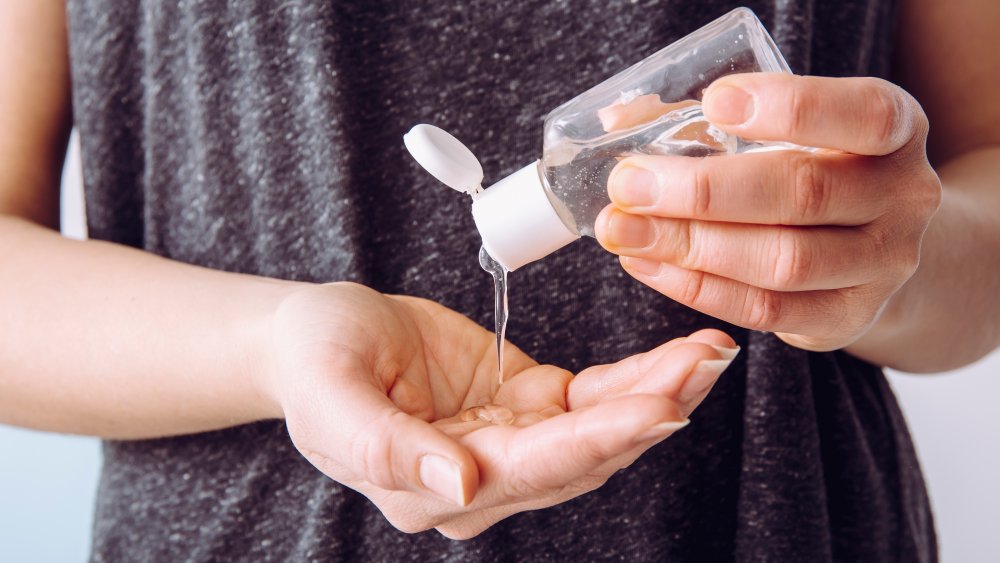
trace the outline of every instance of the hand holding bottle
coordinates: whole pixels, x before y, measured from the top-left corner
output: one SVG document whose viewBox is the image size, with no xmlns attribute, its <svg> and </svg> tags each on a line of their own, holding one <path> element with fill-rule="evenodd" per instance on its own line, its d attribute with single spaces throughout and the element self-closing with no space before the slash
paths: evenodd
<svg viewBox="0 0 1000 563">
<path fill-rule="evenodd" d="M 899 306 L 891 299 L 916 270 L 923 234 L 941 199 L 941 185 L 924 152 L 928 121 L 918 103 L 902 89 L 880 79 L 803 77 L 772 73 L 730 75 L 716 81 L 704 94 L 704 114 L 720 129 L 743 138 L 786 142 L 829 149 L 815 152 L 776 151 L 698 158 L 644 155 L 626 158 L 616 166 L 607 183 L 612 202 L 595 223 L 598 239 L 605 248 L 622 256 L 622 265 L 635 279 L 688 306 L 741 326 L 775 332 L 789 344 L 815 351 L 842 348 L 861 338 L 881 317 Z"/>
<path fill-rule="evenodd" d="M 558 504 L 596 488 L 641 453 L 685 425 L 688 417 L 735 355 L 734 342 L 720 331 L 705 330 L 611 365 L 591 367 L 576 376 L 550 365 L 539 365 L 510 344 L 507 349 L 507 383 L 497 385 L 494 335 L 460 314 L 424 299 L 383 295 L 359 285 L 342 283 L 301 288 L 283 301 L 272 323 L 269 369 L 262 369 L 256 385 L 272 406 L 270 416 L 285 417 L 294 444 L 320 471 L 367 496 L 398 529 L 412 532 L 435 528 L 451 538 L 470 538 L 512 514 Z M 471 408 L 488 404 L 487 416 L 462 416 Z"/>
</svg>

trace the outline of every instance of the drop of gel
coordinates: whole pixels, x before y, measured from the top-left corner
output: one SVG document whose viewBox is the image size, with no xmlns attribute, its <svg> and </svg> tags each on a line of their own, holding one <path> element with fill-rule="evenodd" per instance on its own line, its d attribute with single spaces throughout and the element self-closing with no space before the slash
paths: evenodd
<svg viewBox="0 0 1000 563">
<path fill-rule="evenodd" d="M 487 405 L 472 407 L 463 411 L 460 415 L 460 419 L 465 422 L 477 421 L 477 420 L 497 425 L 511 425 L 514 421 L 515 417 L 512 411 L 506 407 L 490 404 Z"/>
</svg>

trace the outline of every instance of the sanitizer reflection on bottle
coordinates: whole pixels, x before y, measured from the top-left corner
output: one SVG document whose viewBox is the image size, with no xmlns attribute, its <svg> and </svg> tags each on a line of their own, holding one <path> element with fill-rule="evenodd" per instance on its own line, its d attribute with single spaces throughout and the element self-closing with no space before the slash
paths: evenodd
<svg viewBox="0 0 1000 563">
<path fill-rule="evenodd" d="M 544 121 L 543 157 L 483 190 L 483 168 L 470 150 L 448 133 L 431 125 L 419 124 L 403 137 L 406 147 L 419 164 L 444 184 L 473 196 L 472 212 L 486 252 L 508 272 L 550 254 L 583 235 L 594 236 L 594 221 L 608 203 L 607 182 L 611 170 L 624 157 L 638 154 L 700 156 L 795 148 L 787 143 L 755 142 L 727 134 L 708 123 L 701 112 L 701 94 L 714 80 L 728 74 L 752 72 L 790 72 L 789 67 L 756 16 L 748 8 L 739 8 L 712 22 L 551 111 Z"/>
</svg>

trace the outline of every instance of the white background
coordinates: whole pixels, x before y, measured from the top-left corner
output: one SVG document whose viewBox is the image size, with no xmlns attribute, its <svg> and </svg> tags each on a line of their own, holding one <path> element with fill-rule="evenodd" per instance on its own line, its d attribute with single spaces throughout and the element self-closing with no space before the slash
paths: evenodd
<svg viewBox="0 0 1000 563">
<path fill-rule="evenodd" d="M 996 539 L 1000 533 L 1000 448 L 996 447 L 1000 431 L 996 405 L 1000 392 L 1000 352 L 996 352 L 981 362 L 950 374 L 933 376 L 889 375 L 909 421 L 924 468 L 935 510 L 944 563 L 997 561 Z M 42 434 L 0 426 L 0 561 L 35 562 L 86 560 L 88 550 L 92 508 L 100 459 L 99 443 L 93 439 Z M 78 148 L 74 145 L 69 154 L 64 199 L 63 227 L 72 237 L 84 234 L 80 197 Z"/>
</svg>

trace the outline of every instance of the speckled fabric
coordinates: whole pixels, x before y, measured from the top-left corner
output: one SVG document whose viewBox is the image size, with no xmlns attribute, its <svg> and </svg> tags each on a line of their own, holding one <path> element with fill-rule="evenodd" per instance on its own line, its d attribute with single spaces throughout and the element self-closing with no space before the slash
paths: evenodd
<svg viewBox="0 0 1000 563">
<path fill-rule="evenodd" d="M 229 1 L 71 0 L 68 5 L 76 125 L 81 134 L 90 234 L 179 260 L 220 269 L 310 281 L 355 280 L 383 291 L 430 297 L 492 327 L 492 280 L 477 267 L 478 238 L 465 198 L 437 184 L 405 154 L 400 136 L 416 122 L 431 122 L 454 132 L 481 158 L 489 183 L 515 170 L 540 154 L 542 116 L 560 103 L 734 7 L 737 3 L 717 0 L 562 1 L 510 0 Z M 587 238 L 512 274 L 510 339 L 538 359 L 574 370 L 620 359 L 701 327 L 718 327 L 735 336 L 744 350 L 685 430 L 652 450 L 598 491 L 554 508 L 514 516 L 471 541 L 450 541 L 433 532 L 410 535 L 395 531 L 366 499 L 323 476 L 296 453 L 281 422 L 265 422 L 210 433 L 149 441 L 105 443 L 91 557 L 96 561 L 315 560 L 427 561 L 431 560 L 920 561 L 936 560 L 934 529 L 922 478 L 902 416 L 880 370 L 841 353 L 810 354 L 785 346 L 772 335 L 738 329 L 686 309 L 624 276 L 615 259 Z M 776 0 L 750 2 L 797 72 L 831 75 L 886 75 L 893 6 L 878 0 Z"/>
</svg>

